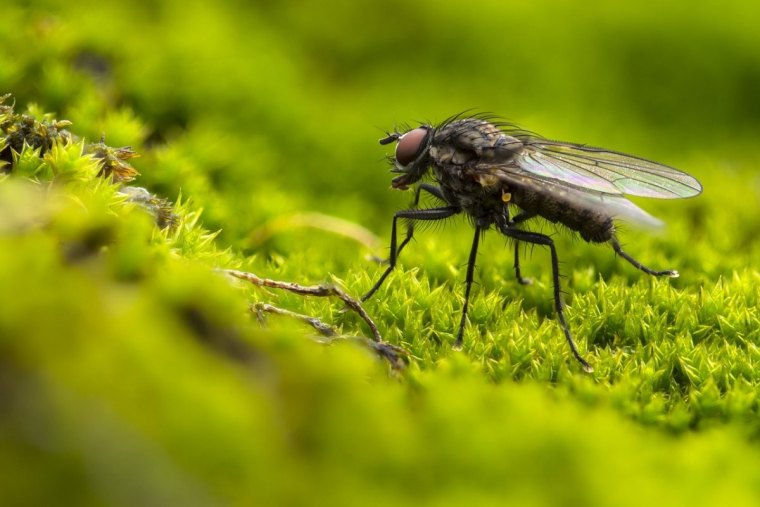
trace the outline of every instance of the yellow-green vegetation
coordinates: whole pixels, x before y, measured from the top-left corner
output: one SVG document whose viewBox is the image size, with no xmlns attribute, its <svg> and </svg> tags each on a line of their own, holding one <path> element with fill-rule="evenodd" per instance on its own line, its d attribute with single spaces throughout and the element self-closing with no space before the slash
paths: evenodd
<svg viewBox="0 0 760 507">
<path fill-rule="evenodd" d="M 198 0 L 108 3 L 46 1 L 5 3 L 0 9 L 0 387 L 0 505 L 756 505 L 760 500 L 760 170 L 760 31 L 760 4 L 748 1 L 639 3 L 549 1 L 444 3 L 440 2 L 205 2 Z M 229 268 L 305 285 L 333 282 L 355 297 L 365 293 L 384 269 L 370 257 L 386 255 L 392 212 L 407 205 L 411 195 L 388 189 L 391 177 L 376 140 L 396 122 L 437 121 L 470 107 L 494 111 L 549 137 L 600 145 L 663 161 L 697 176 L 706 189 L 698 199 L 636 202 L 669 224 L 656 234 L 626 228 L 619 234 L 628 251 L 650 267 L 678 269 L 680 279 L 651 279 L 615 257 L 610 248 L 590 245 L 557 231 L 569 325 L 595 372 L 587 375 L 572 358 L 553 312 L 548 253 L 536 247 L 522 265 L 535 284 L 525 287 L 513 280 L 512 249 L 492 230 L 481 248 L 464 348 L 453 350 L 471 229 L 465 221 L 420 230 L 395 271 L 365 308 L 387 342 L 408 351 L 408 366 L 400 371 L 365 345 L 372 335 L 364 321 L 335 298 L 312 298 L 253 286 L 223 274 Z M 258 302 L 318 318 L 341 332 L 331 339 L 284 315 L 258 315 Z"/>
</svg>

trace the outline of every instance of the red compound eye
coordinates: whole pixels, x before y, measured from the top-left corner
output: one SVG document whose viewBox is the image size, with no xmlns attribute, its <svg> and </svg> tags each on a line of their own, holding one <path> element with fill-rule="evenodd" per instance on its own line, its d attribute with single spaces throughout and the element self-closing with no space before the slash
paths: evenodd
<svg viewBox="0 0 760 507">
<path fill-rule="evenodd" d="M 420 154 L 425 145 L 424 142 L 429 132 L 427 128 L 419 127 L 408 132 L 399 138 L 395 153 L 397 162 L 402 166 L 406 166 L 415 160 Z"/>
</svg>

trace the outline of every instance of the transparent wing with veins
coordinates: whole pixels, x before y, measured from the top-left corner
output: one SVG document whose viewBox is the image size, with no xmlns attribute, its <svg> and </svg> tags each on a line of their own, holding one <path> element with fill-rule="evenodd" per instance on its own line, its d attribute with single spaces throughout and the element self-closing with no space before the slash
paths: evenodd
<svg viewBox="0 0 760 507">
<path fill-rule="evenodd" d="M 596 211 L 617 219 L 625 220 L 647 227 L 659 227 L 663 223 L 624 197 L 628 195 L 668 199 L 689 197 L 699 194 L 703 188 L 695 178 L 674 168 L 645 159 L 609 150 L 570 143 L 547 140 L 532 136 L 514 136 L 520 141 L 522 146 L 494 146 L 490 151 L 491 161 L 478 164 L 476 171 L 495 175 L 509 185 L 523 188 L 528 191 L 548 193 L 573 206 Z"/>
<path fill-rule="evenodd" d="M 538 177 L 565 183 L 582 190 L 588 190 L 615 195 L 630 195 L 666 199 L 684 198 L 698 195 L 702 190 L 700 183 L 693 177 L 674 168 L 645 159 L 605 149 L 569 143 L 539 139 L 523 139 L 523 146 L 515 155 L 511 163 L 521 170 Z"/>
</svg>

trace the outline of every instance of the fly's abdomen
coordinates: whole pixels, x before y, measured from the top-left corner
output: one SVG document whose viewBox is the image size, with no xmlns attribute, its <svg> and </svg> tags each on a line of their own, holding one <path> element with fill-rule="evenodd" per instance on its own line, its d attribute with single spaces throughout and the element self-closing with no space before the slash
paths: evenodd
<svg viewBox="0 0 760 507">
<path fill-rule="evenodd" d="M 533 187 L 541 187 L 540 183 L 536 181 L 532 181 L 524 186 L 511 186 L 512 202 L 525 211 L 542 217 L 554 223 L 559 223 L 580 234 L 585 241 L 599 243 L 609 241 L 614 236 L 614 228 L 613 217 L 597 208 L 585 206 L 575 198 L 572 193 L 562 189 L 553 188 L 550 192 Z"/>
</svg>

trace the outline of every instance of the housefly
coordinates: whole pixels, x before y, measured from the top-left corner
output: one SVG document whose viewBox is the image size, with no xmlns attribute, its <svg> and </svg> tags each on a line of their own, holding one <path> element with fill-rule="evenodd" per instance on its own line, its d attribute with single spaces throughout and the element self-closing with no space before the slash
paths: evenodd
<svg viewBox="0 0 760 507">
<path fill-rule="evenodd" d="M 464 302 L 455 345 L 461 347 L 479 241 L 482 234 L 492 227 L 514 241 L 514 270 L 519 283 L 530 283 L 520 275 L 519 243 L 548 246 L 551 255 L 554 303 L 560 324 L 573 355 L 586 371 L 594 371 L 578 351 L 565 318 L 561 296 L 559 264 L 555 243 L 550 236 L 529 230 L 525 225 L 529 219 L 540 217 L 576 232 L 587 242 L 610 244 L 615 252 L 640 270 L 655 276 L 678 277 L 676 270 L 657 271 L 643 265 L 623 250 L 615 234 L 615 220 L 620 219 L 648 226 L 659 226 L 661 222 L 625 198 L 625 195 L 670 199 L 691 197 L 702 193 L 701 184 L 693 177 L 674 168 L 639 157 L 601 148 L 546 139 L 490 116 L 478 115 L 469 118 L 457 115 L 436 126 L 424 124 L 406 131 L 390 133 L 379 142 L 383 145 L 397 142 L 394 157 L 389 157 L 393 173 L 399 174 L 392 181 L 392 188 L 404 190 L 416 184 L 413 208 L 396 212 L 393 219 L 389 262 L 386 270 L 362 300 L 367 300 L 377 291 L 395 266 L 400 252 L 412 238 L 416 221 L 439 221 L 461 213 L 468 216 L 475 229 L 466 272 Z M 440 201 L 442 206 L 426 209 L 417 208 L 423 190 Z M 397 223 L 399 219 L 409 221 L 406 236 L 401 243 L 397 243 Z M 430 172 L 436 184 L 418 182 Z"/>
</svg>

